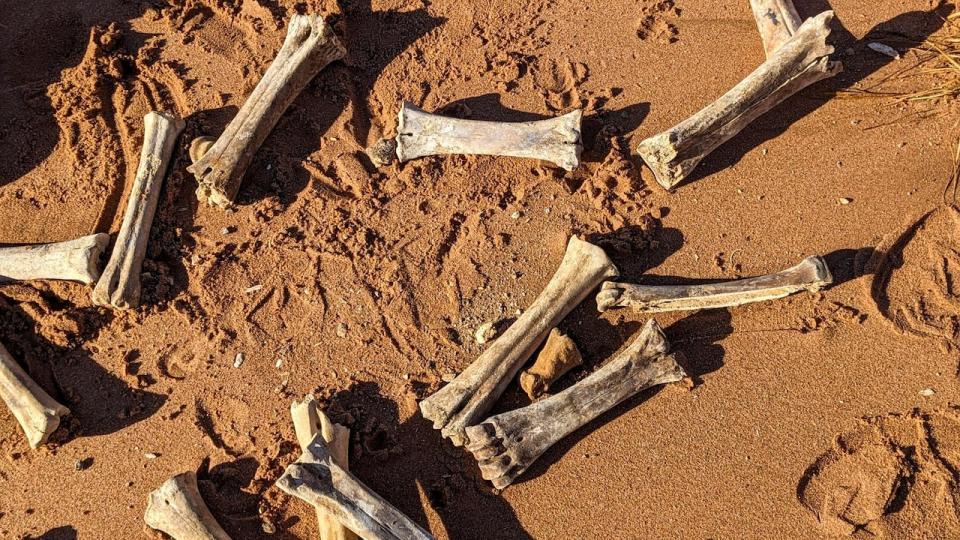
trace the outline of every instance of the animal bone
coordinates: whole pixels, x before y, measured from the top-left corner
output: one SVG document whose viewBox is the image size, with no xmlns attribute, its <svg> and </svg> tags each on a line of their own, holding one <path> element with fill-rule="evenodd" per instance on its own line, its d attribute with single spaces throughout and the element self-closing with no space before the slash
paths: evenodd
<svg viewBox="0 0 960 540">
<path fill-rule="evenodd" d="M 706 309 L 728 307 L 781 298 L 803 290 L 815 292 L 831 284 L 833 279 L 828 267 L 822 257 L 814 256 L 805 259 L 795 266 L 774 274 L 713 284 L 670 286 L 648 286 L 610 282 L 605 282 L 597 298 L 598 311 L 603 312 L 611 308 L 631 307 L 644 313 Z"/>
<path fill-rule="evenodd" d="M 191 471 L 179 474 L 167 480 L 158 488 L 149 494 L 144 520 L 150 528 L 161 531 L 176 540 L 230 540 L 229 536 L 222 528 L 210 512 L 199 492 L 195 473 Z"/>
<path fill-rule="evenodd" d="M 481 420 L 530 356 L 544 340 L 549 332 L 596 287 L 606 278 L 619 275 L 617 269 L 601 248 L 572 236 L 560 266 L 546 287 L 530 307 L 469 366 L 451 382 L 420 403 L 420 409 L 424 417 L 432 421 L 434 427 L 458 446 L 463 445 L 465 428 Z"/>
<path fill-rule="evenodd" d="M 99 258 L 109 242 L 109 234 L 98 233 L 72 240 L 56 243 L 16 247 L 0 248 L 0 281 L 29 280 L 64 280 L 77 281 L 88 285 L 94 283 L 100 275 Z"/>
<path fill-rule="evenodd" d="M 763 42 L 767 58 L 771 57 L 781 46 L 793 37 L 802 24 L 802 20 L 798 14 L 792 0 L 750 0 L 751 7 Z"/>
<path fill-rule="evenodd" d="M 406 102 L 402 105 L 399 115 L 396 153 L 401 163 L 419 157 L 443 154 L 467 154 L 504 156 L 539 159 L 551 162 L 564 169 L 571 171 L 577 167 L 582 149 L 580 128 L 582 111 L 576 110 L 563 116 L 539 121 L 525 122 L 495 122 L 458 119 L 427 113 Z"/>
<path fill-rule="evenodd" d="M 673 354 L 669 354 L 669 344 L 656 321 L 651 319 L 627 348 L 611 361 L 584 379 L 564 391 L 519 409 L 499 414 L 465 430 L 468 440 L 466 447 L 478 461 L 483 478 L 492 482 L 497 489 L 503 489 L 522 473 L 541 455 L 555 443 L 625 400 L 645 389 L 658 385 L 681 381 L 687 376 Z"/>
<path fill-rule="evenodd" d="M 289 106 L 313 78 L 330 63 L 343 58 L 347 52 L 330 27 L 320 15 L 298 15 L 291 16 L 284 42 L 275 58 L 251 94 L 214 144 L 199 159 L 186 169 L 194 174 L 199 184 L 196 193 L 199 201 L 225 208 L 231 206 L 239 190 L 244 175 L 256 152 Z"/>
<path fill-rule="evenodd" d="M 809 85 L 839 73 L 842 69 L 841 63 L 829 61 L 834 47 L 825 43 L 830 31 L 828 24 L 833 17 L 833 11 L 826 11 L 817 16 L 806 20 L 792 37 L 785 43 L 763 64 L 723 96 L 691 117 L 665 132 L 644 140 L 638 147 L 638 153 L 653 172 L 659 184 L 669 190 L 686 178 L 703 159 L 715 149 L 735 136 L 754 120 Z"/>
<path fill-rule="evenodd" d="M 317 433 L 298 460 L 287 468 L 276 484 L 282 491 L 301 499 L 326 513 L 365 540 L 433 540 L 432 536 L 334 461 L 321 433 Z"/>
<path fill-rule="evenodd" d="M 48 438 L 59 426 L 61 417 L 69 414 L 70 410 L 56 401 L 31 379 L 23 369 L 13 358 L 4 346 L 0 343 L 0 397 L 6 404 L 24 431 L 30 447 L 35 448 L 45 443 Z"/>
<path fill-rule="evenodd" d="M 144 116 L 144 139 L 136 176 L 127 201 L 127 205 L 116 243 L 107 264 L 92 293 L 93 304 L 123 309 L 139 306 L 140 298 L 140 274 L 153 220 L 158 203 L 163 180 L 173 152 L 175 140 L 186 124 L 179 118 L 167 113 L 152 111 Z"/>
<path fill-rule="evenodd" d="M 582 358 L 579 351 L 571 338 L 561 333 L 558 328 L 554 328 L 550 333 L 544 346 L 537 358 L 534 365 L 520 374 L 519 383 L 530 399 L 535 399 L 545 394 L 553 383 L 571 369 L 582 364 Z"/>
</svg>

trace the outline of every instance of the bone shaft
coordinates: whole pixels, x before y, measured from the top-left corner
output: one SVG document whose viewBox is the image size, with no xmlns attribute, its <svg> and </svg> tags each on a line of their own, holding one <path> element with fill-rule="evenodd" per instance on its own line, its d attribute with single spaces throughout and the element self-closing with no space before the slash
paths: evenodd
<svg viewBox="0 0 960 540">
<path fill-rule="evenodd" d="M 764 47 L 768 58 L 785 43 L 790 40 L 802 24 L 802 20 L 798 14 L 792 0 L 750 0 L 751 6 Z"/>
<path fill-rule="evenodd" d="M 0 343 L 0 396 L 25 432 L 29 444 L 33 449 L 44 443 L 47 439 L 59 426 L 60 418 L 70 412 L 68 408 L 60 404 L 35 383 L 13 358 L 4 346 Z"/>
<path fill-rule="evenodd" d="M 109 240 L 109 235 L 100 233 L 62 242 L 29 246 L 0 248 L 0 281 L 35 280 L 61 280 L 76 281 L 86 284 L 92 284 L 99 276 L 99 258 Z"/>
<path fill-rule="evenodd" d="M 195 474 L 191 471 L 173 476 L 149 495 L 144 521 L 151 528 L 164 532 L 175 540 L 230 540 L 230 538 L 215 519 L 200 495 Z"/>
</svg>

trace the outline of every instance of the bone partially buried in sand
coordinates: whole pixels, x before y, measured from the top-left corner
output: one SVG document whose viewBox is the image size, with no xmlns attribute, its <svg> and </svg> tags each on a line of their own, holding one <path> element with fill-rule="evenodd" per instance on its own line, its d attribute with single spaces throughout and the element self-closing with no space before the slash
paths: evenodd
<svg viewBox="0 0 960 540">
<path fill-rule="evenodd" d="M 45 443 L 50 435 L 59 427 L 61 417 L 70 414 L 70 410 L 56 401 L 38 385 L 29 376 L 10 354 L 4 346 L 0 343 L 0 396 L 22 428 L 31 448 L 36 448 Z"/>
</svg>

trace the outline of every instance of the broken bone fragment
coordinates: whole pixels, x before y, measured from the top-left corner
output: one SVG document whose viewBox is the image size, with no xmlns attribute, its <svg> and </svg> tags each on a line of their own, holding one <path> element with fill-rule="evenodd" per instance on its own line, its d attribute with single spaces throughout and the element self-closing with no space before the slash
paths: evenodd
<svg viewBox="0 0 960 540">
<path fill-rule="evenodd" d="M 548 284 L 529 308 L 472 363 L 451 382 L 419 403 L 423 417 L 433 422 L 433 427 L 459 447 L 464 441 L 464 429 L 480 421 L 533 353 L 543 342 L 554 327 L 605 279 L 618 275 L 617 269 L 601 248 L 572 235 L 560 265 Z"/>
<path fill-rule="evenodd" d="M 100 257 L 109 242 L 109 234 L 98 233 L 67 241 L 47 244 L 0 248 L 0 281 L 62 280 L 75 281 L 88 285 L 96 282 L 100 275 Z"/>
<path fill-rule="evenodd" d="M 230 540 L 230 538 L 212 515 L 199 492 L 195 473 L 191 471 L 179 474 L 167 480 L 158 488 L 149 494 L 143 521 L 151 528 L 163 532 L 175 540 Z"/>
<path fill-rule="evenodd" d="M 344 58 L 346 51 L 331 28 L 320 15 L 298 15 L 291 16 L 285 39 L 275 58 L 253 91 L 216 141 L 187 169 L 195 175 L 199 185 L 196 192 L 199 201 L 225 208 L 232 205 L 247 169 L 255 154 L 286 110 L 313 78 L 329 63 Z"/>
<path fill-rule="evenodd" d="M 570 337 L 562 333 L 555 327 L 550 333 L 543 347 L 532 367 L 520 373 L 519 384 L 530 399 L 536 399 L 545 394 L 553 383 L 573 368 L 582 365 L 582 357 L 576 345 Z"/>
<path fill-rule="evenodd" d="M 215 138 L 208 136 L 200 136 L 191 140 L 188 151 L 188 155 L 192 163 L 197 163 L 210 149 L 216 141 Z"/>
<path fill-rule="evenodd" d="M 15 360 L 1 343 L 0 346 L 0 396 L 23 430 L 31 448 L 36 448 L 45 443 L 50 435 L 59 427 L 61 417 L 69 414 L 70 410 L 55 400 L 36 383 Z"/>
<path fill-rule="evenodd" d="M 525 407 L 493 416 L 476 425 L 466 428 L 466 448 L 477 459 L 483 478 L 490 481 L 498 490 L 507 487 L 548 449 L 566 436 L 635 394 L 654 386 L 681 381 L 687 376 L 673 354 L 669 354 L 669 343 L 656 321 L 651 318 L 629 346 L 604 366 L 569 388 Z"/>
<path fill-rule="evenodd" d="M 570 172 L 578 166 L 582 149 L 581 134 L 582 111 L 576 110 L 560 117 L 531 122 L 501 122 L 468 120 L 427 113 L 406 102 L 400 108 L 396 144 L 396 154 L 401 163 L 424 156 L 459 154 L 487 155 L 538 159 L 550 162 Z"/>
<path fill-rule="evenodd" d="M 795 266 L 773 274 L 712 284 L 672 286 L 668 285 L 650 286 L 611 282 L 605 282 L 597 296 L 598 310 L 602 312 L 612 308 L 629 307 L 644 313 L 722 308 L 782 298 L 800 291 L 816 292 L 831 284 L 833 279 L 827 264 L 821 257 L 813 256 L 805 259 Z"/>
<path fill-rule="evenodd" d="M 385 139 L 381 138 L 365 150 L 365 153 L 371 161 L 377 167 L 383 167 L 391 164 L 397 160 L 397 143 L 395 139 Z"/>
<path fill-rule="evenodd" d="M 802 24 L 802 20 L 798 14 L 792 0 L 750 0 L 751 6 L 767 57 L 768 58 L 776 52 L 781 46 L 792 38 Z"/>
</svg>

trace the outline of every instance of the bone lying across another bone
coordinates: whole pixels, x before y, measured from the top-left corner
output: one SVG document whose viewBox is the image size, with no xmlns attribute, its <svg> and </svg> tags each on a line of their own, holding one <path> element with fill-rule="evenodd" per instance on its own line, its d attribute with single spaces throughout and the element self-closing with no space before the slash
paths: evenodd
<svg viewBox="0 0 960 540">
<path fill-rule="evenodd" d="M 561 333 L 558 328 L 554 328 L 550 333 L 544 346 L 533 365 L 521 373 L 519 379 L 520 386 L 531 399 L 535 399 L 545 394 L 552 384 L 571 369 L 582 364 L 582 357 L 573 340 L 568 336 Z"/>
<path fill-rule="evenodd" d="M 158 203 L 164 177 L 170 161 L 177 137 L 184 127 L 184 121 L 175 116 L 155 111 L 144 115 L 144 139 L 136 176 L 127 201 L 127 206 L 114 248 L 104 270 L 92 292 L 93 304 L 123 309 L 139 306 L 140 297 L 140 275 L 153 220 Z"/>
<path fill-rule="evenodd" d="M 831 284 L 833 279 L 826 262 L 820 257 L 814 256 L 805 259 L 793 267 L 774 274 L 713 284 L 670 286 L 649 286 L 610 282 L 605 282 L 597 298 L 598 310 L 602 312 L 612 308 L 630 307 L 645 313 L 706 309 L 728 307 L 781 298 L 803 290 L 815 292 Z"/>
<path fill-rule="evenodd" d="M 579 109 L 557 118 L 528 122 L 495 122 L 458 119 L 427 113 L 408 103 L 404 103 L 399 113 L 396 154 L 401 162 L 425 156 L 455 154 L 491 155 L 539 159 L 551 162 L 569 171 L 577 168 L 582 149 L 581 138 L 581 123 L 582 113 Z"/>
<path fill-rule="evenodd" d="M 480 421 L 489 410 L 526 361 L 558 323 L 606 278 L 618 275 L 617 269 L 601 248 L 573 236 L 569 241 L 566 252 L 558 269 L 546 287 L 528 309 L 470 365 L 451 382 L 419 404 L 423 416 L 433 422 L 433 426 L 456 445 L 463 445 L 465 428 Z"/>
<path fill-rule="evenodd" d="M 149 527 L 167 534 L 175 540 L 231 540 L 210 512 L 199 492 L 195 472 L 185 472 L 169 479 L 158 488 L 149 494 L 144 520 Z"/>
<path fill-rule="evenodd" d="M 0 281 L 61 280 L 77 281 L 86 284 L 94 284 L 100 275 L 100 257 L 109 242 L 109 234 L 98 233 L 63 242 L 28 246 L 0 248 Z"/>
<path fill-rule="evenodd" d="M 35 448 L 46 442 L 48 438 L 59 426 L 60 418 L 70 413 L 69 409 L 59 403 L 37 385 L 13 358 L 4 346 L 0 343 L 0 396 L 23 429 L 30 447 Z"/>
<path fill-rule="evenodd" d="M 197 197 L 201 202 L 228 208 L 235 199 L 246 171 L 256 152 L 289 106 L 316 75 L 330 63 L 343 58 L 347 53 L 330 26 L 318 15 L 298 15 L 291 16 L 284 42 L 275 58 L 251 94 L 214 144 L 187 169 L 198 179 Z"/>
<path fill-rule="evenodd" d="M 792 0 L 750 0 L 751 7 L 762 39 L 767 57 L 771 56 L 785 43 L 793 37 L 803 23 L 797 12 Z"/>
<path fill-rule="evenodd" d="M 628 347 L 615 358 L 589 376 L 564 391 L 522 408 L 497 415 L 465 430 L 468 440 L 466 447 L 478 461 L 483 478 L 491 481 L 500 490 L 510 484 L 550 447 L 566 436 L 640 391 L 654 386 L 683 380 L 687 376 L 673 354 L 669 354 L 669 344 L 656 321 L 651 319 Z"/>
</svg>

